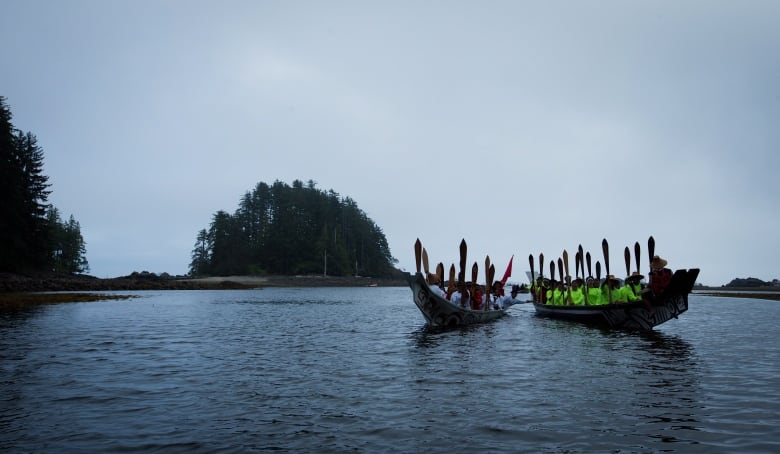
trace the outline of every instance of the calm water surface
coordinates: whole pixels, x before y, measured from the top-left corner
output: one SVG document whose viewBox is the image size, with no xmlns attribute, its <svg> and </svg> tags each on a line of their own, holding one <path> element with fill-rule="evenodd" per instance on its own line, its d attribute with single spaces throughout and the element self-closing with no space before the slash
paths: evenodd
<svg viewBox="0 0 780 454">
<path fill-rule="evenodd" d="M 616 333 L 536 317 L 530 305 L 513 306 L 509 316 L 490 324 L 446 332 L 428 332 L 407 288 L 323 288 L 238 291 L 191 291 L 139 292 L 141 299 L 41 306 L 0 315 L 0 452 L 194 451 L 199 452 L 268 450 L 334 452 L 780 452 L 780 302 L 691 296 L 691 310 L 648 335 Z"/>
</svg>

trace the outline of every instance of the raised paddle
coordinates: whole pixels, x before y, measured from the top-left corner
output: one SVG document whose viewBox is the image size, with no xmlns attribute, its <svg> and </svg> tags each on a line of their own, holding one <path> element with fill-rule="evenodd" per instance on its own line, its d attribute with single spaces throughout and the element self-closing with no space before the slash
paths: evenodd
<svg viewBox="0 0 780 454">
<path fill-rule="evenodd" d="M 561 257 L 559 257 L 558 260 L 558 270 L 561 284 L 562 283 L 566 282 L 565 281 L 563 266 L 563 261 Z M 562 302 L 564 298 L 563 291 L 561 291 L 561 300 Z M 553 292 L 553 298 L 554 296 L 554 290 Z"/>
<path fill-rule="evenodd" d="M 490 272 L 491 262 L 488 254 L 485 260 L 485 277 L 486 281 L 485 290 L 485 302 L 486 302 L 484 310 L 487 311 L 488 309 L 490 299 L 492 278 L 491 279 Z"/>
<path fill-rule="evenodd" d="M 437 265 L 436 272 L 439 282 L 439 286 L 443 286 L 444 280 L 444 267 L 443 263 L 439 262 Z"/>
<path fill-rule="evenodd" d="M 462 239 L 459 249 L 460 256 L 460 260 L 459 264 L 460 266 L 459 277 L 459 281 L 463 283 L 466 281 L 465 274 L 466 263 L 467 251 L 467 246 L 465 240 L 466 239 Z"/>
<path fill-rule="evenodd" d="M 491 264 L 489 272 L 489 281 L 492 283 L 494 279 L 495 275 L 495 265 Z M 490 302 L 490 298 L 486 298 L 486 306 L 488 306 Z M 490 294 L 488 289 L 488 296 Z"/>
<path fill-rule="evenodd" d="M 597 261 L 595 265 L 596 271 L 596 277 L 600 286 L 601 276 L 601 265 L 599 261 Z"/>
<path fill-rule="evenodd" d="M 539 255 L 539 259 L 540 277 L 544 278 L 543 277 L 544 265 L 544 256 L 541 252 Z"/>
<path fill-rule="evenodd" d="M 414 245 L 415 256 L 416 272 L 419 274 L 421 271 L 421 256 L 422 246 L 420 241 L 418 237 Z"/>
<path fill-rule="evenodd" d="M 447 294 L 447 299 L 450 300 L 453 293 L 454 293 L 455 289 L 455 276 L 456 272 L 454 264 L 451 264 L 451 266 L 449 272 L 449 280 Z"/>
<path fill-rule="evenodd" d="M 534 259 L 533 254 L 529 254 L 529 263 L 531 272 L 530 281 L 530 287 L 532 294 L 532 298 L 535 302 L 536 300 L 536 293 L 538 289 L 537 290 L 534 268 Z"/>
<path fill-rule="evenodd" d="M 550 274 L 551 284 L 554 283 L 555 279 L 555 262 L 551 260 L 550 263 Z"/>
<path fill-rule="evenodd" d="M 654 255 L 655 245 L 655 241 L 654 239 L 651 235 L 648 240 L 648 245 L 649 261 L 650 269 L 652 272 L 652 262 Z"/>
<path fill-rule="evenodd" d="M 609 278 L 610 274 L 609 265 L 609 250 L 607 240 L 603 239 L 602 243 L 602 247 L 604 256 L 607 283 L 608 295 L 608 300 L 611 305 L 612 302 L 612 296 L 611 287 L 609 284 Z"/>
<path fill-rule="evenodd" d="M 475 261 L 472 267 L 472 277 L 471 294 L 470 299 L 471 297 L 472 302 L 474 302 L 476 297 L 476 283 L 478 276 L 478 265 Z M 477 304 L 479 304 L 479 301 L 477 301 Z"/>
<path fill-rule="evenodd" d="M 569 270 L 568 252 L 565 249 L 563 252 L 563 259 L 565 271 L 565 279 L 567 286 L 567 294 L 568 298 L 567 301 L 569 305 L 572 305 L 573 303 L 571 292 L 571 278 Z"/>
<path fill-rule="evenodd" d="M 588 270 L 588 277 L 592 277 L 591 258 L 591 256 L 589 252 L 586 252 L 586 262 Z"/>
<path fill-rule="evenodd" d="M 429 263 L 427 251 L 423 246 L 422 252 L 423 270 L 424 268 L 426 282 L 428 281 L 428 277 L 430 273 L 429 268 Z"/>
<path fill-rule="evenodd" d="M 640 269 L 640 245 L 637 241 L 636 243 L 635 241 L 634 250 L 636 265 L 636 272 L 639 273 Z"/>
<path fill-rule="evenodd" d="M 585 277 L 584 256 L 584 252 L 581 243 L 578 247 L 578 251 L 580 263 L 580 265 L 582 272 L 582 277 L 584 278 Z"/>
<path fill-rule="evenodd" d="M 624 254 L 626 269 L 626 275 L 627 277 L 631 275 L 630 268 L 630 264 L 631 260 L 629 247 L 627 245 L 624 250 Z"/>
</svg>

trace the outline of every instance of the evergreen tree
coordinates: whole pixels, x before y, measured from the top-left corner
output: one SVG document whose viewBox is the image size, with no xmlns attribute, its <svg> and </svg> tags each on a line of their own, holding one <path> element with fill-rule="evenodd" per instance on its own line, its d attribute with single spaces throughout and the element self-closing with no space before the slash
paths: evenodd
<svg viewBox="0 0 780 454">
<path fill-rule="evenodd" d="M 210 265 L 208 233 L 204 228 L 198 234 L 194 248 L 192 252 L 192 260 L 189 269 L 189 274 L 195 276 L 205 275 L 210 274 L 209 264 Z"/>
<path fill-rule="evenodd" d="M 15 129 L 11 122 L 12 116 L 4 97 L 0 96 L 0 200 L 0 271 L 12 272 L 61 271 L 70 273 L 87 271 L 89 267 L 86 258 L 86 250 L 79 223 L 71 216 L 67 223 L 63 223 L 59 217 L 59 212 L 47 203 L 50 194 L 48 178 L 43 172 L 44 154 L 34 134 Z"/>
<path fill-rule="evenodd" d="M 8 271 L 47 269 L 50 264 L 49 231 L 46 219 L 47 200 L 50 193 L 48 179 L 43 173 L 43 152 L 37 143 L 37 138 L 31 133 L 25 133 L 13 129 L 10 110 L 5 104 L 5 98 L 0 97 L 0 162 L 2 166 L 2 182 L 0 187 L 3 207 L 0 213 L 0 231 L 2 247 L 0 255 L 0 269 Z"/>
<path fill-rule="evenodd" d="M 61 220 L 58 209 L 54 207 L 50 207 L 47 212 L 47 223 L 50 230 L 49 235 L 50 241 L 52 269 L 55 271 L 65 273 L 83 273 L 89 271 L 89 265 L 86 256 L 86 246 L 80 230 L 80 225 L 72 215 L 66 223 Z"/>
</svg>

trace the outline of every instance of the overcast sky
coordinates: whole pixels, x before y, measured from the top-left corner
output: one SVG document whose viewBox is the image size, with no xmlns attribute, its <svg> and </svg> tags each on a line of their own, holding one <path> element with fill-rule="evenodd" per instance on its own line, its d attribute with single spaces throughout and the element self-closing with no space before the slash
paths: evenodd
<svg viewBox="0 0 780 454">
<path fill-rule="evenodd" d="M 647 274 L 647 238 L 654 235 L 657 251 L 674 268 L 700 267 L 703 285 L 722 285 L 737 277 L 780 278 L 780 8 L 779 1 L 294 1 L 0 0 L 0 92 L 12 111 L 14 127 L 37 135 L 53 192 L 50 199 L 66 219 L 71 213 L 80 222 L 93 276 L 113 277 L 140 270 L 186 274 L 197 231 L 207 228 L 216 210 L 234 211 L 241 196 L 260 182 L 314 180 L 319 188 L 351 197 L 383 230 L 400 268 L 414 270 L 413 242 L 420 237 L 433 262 L 456 263 L 461 238 L 469 243 L 469 264 L 490 255 L 500 274 L 514 254 L 514 280 L 522 281 L 530 253 L 555 260 L 565 248 L 572 257 L 579 244 L 602 262 L 601 239 L 609 240 L 612 274 L 624 275 L 623 247 L 642 244 L 642 273 Z"/>
</svg>

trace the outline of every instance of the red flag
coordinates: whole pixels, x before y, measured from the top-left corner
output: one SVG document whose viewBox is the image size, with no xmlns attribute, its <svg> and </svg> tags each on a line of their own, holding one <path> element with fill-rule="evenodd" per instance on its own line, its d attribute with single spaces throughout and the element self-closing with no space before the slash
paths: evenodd
<svg viewBox="0 0 780 454">
<path fill-rule="evenodd" d="M 512 255 L 509 262 L 503 277 L 501 281 L 502 285 L 505 285 L 512 272 L 512 267 L 513 257 Z"/>
</svg>

